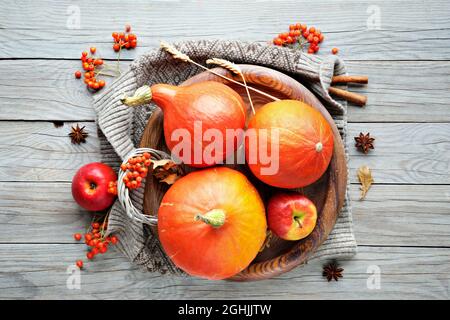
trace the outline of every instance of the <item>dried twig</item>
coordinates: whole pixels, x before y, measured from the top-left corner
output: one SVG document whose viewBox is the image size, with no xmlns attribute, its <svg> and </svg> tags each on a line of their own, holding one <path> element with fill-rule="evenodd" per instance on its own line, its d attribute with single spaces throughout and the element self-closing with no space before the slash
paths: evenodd
<svg viewBox="0 0 450 320">
<path fill-rule="evenodd" d="M 235 64 L 229 61 L 223 59 L 215 58 L 211 58 L 213 59 L 209 59 L 205 62 L 208 64 L 214 64 L 222 67 L 242 77 L 244 86 L 245 86 L 246 92 L 249 99 L 249 100 L 253 114 L 255 114 L 255 110 L 250 94 L 244 75 L 241 69 Z"/>
<path fill-rule="evenodd" d="M 246 86 L 242 83 L 231 78 L 227 77 L 208 68 L 196 62 L 191 59 L 185 54 L 175 48 L 169 44 L 161 40 L 160 47 L 172 55 L 175 59 L 179 59 L 185 62 L 191 63 L 217 76 L 227 80 L 238 85 L 246 87 L 251 90 L 267 97 L 275 101 L 281 100 L 275 97 L 260 90 L 250 86 Z"/>
</svg>

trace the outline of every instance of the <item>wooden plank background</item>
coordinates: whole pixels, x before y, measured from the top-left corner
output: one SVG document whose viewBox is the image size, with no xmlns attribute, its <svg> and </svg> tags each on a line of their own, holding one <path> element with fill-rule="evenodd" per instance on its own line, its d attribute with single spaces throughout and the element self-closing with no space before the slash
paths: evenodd
<svg viewBox="0 0 450 320">
<path fill-rule="evenodd" d="M 401 299 L 426 298 L 449 299 L 450 274 L 450 8 L 445 1 L 359 0 L 341 1 L 245 1 L 96 1 L 96 10 L 89 10 L 89 1 L 5 1 L 0 4 L 0 34 L 2 41 L 0 48 L 0 298 L 232 298 L 359 299 L 396 298 Z M 121 30 L 126 23 L 131 23 L 139 38 L 139 48 L 123 54 L 121 68 L 126 68 L 133 58 L 158 45 L 159 39 L 173 42 L 186 39 L 217 38 L 265 42 L 297 20 L 319 27 L 327 36 L 319 54 L 327 54 L 334 45 L 340 48 L 340 55 L 347 63 L 349 74 L 369 74 L 370 85 L 351 89 L 369 96 L 369 104 L 363 108 L 349 106 L 349 138 L 367 130 L 376 138 L 376 149 L 366 156 L 356 151 L 351 140 L 347 142 L 350 153 L 350 195 L 353 200 L 354 229 L 359 246 L 356 257 L 340 262 L 345 269 L 343 281 L 328 283 L 321 277 L 321 263 L 313 262 L 275 279 L 251 283 L 212 282 L 189 278 L 179 278 L 140 272 L 116 251 L 101 257 L 82 272 L 81 290 L 69 290 L 66 285 L 68 266 L 85 253 L 85 245 L 74 243 L 71 236 L 85 227 L 91 218 L 73 202 L 70 192 L 70 181 L 75 171 L 83 164 L 101 159 L 90 96 L 72 73 L 80 67 L 80 52 L 95 44 L 103 58 L 114 60 L 116 56 L 111 48 L 111 32 Z M 357 167 L 368 164 L 373 170 L 375 184 L 364 201 L 358 201 Z M 72 146 L 67 135 L 72 124 L 86 125 L 90 136 L 86 145 Z M 369 289 L 366 282 L 374 265 L 381 271 L 381 289 Z M 69 29 L 67 23 L 71 11 L 80 8 L 80 29 Z M 368 28 L 373 11 L 381 13 L 379 28 Z M 58 127 L 53 123 L 63 121 L 65 125 Z"/>
</svg>

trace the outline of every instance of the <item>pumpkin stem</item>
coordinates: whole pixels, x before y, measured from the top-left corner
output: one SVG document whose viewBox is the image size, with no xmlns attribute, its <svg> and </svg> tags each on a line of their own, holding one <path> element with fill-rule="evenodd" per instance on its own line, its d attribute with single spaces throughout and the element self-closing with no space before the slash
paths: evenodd
<svg viewBox="0 0 450 320">
<path fill-rule="evenodd" d="M 150 103 L 152 100 L 152 91 L 150 87 L 151 86 L 145 85 L 136 90 L 133 96 L 129 97 L 128 96 L 124 96 L 121 100 L 122 103 L 128 106 L 134 107 Z"/>
<path fill-rule="evenodd" d="M 315 148 L 317 152 L 321 152 L 323 148 L 323 144 L 320 142 L 318 142 L 315 146 Z"/>
<path fill-rule="evenodd" d="M 226 214 L 225 216 L 225 211 L 221 209 L 213 209 L 202 215 L 203 214 L 197 214 L 195 217 L 195 221 L 201 220 L 203 222 L 212 226 L 213 227 L 218 228 L 222 226 L 225 222 Z"/>
</svg>

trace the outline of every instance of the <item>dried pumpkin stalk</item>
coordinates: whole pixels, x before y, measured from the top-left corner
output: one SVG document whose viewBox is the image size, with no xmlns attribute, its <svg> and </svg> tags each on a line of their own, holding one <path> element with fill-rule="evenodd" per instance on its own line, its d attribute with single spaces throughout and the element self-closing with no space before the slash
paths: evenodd
<svg viewBox="0 0 450 320">
<path fill-rule="evenodd" d="M 358 178 L 361 184 L 360 188 L 361 192 L 360 200 L 363 200 L 371 186 L 374 181 L 372 177 L 371 170 L 368 166 L 363 166 L 359 168 L 357 172 Z"/>
<path fill-rule="evenodd" d="M 246 87 L 250 90 L 254 91 L 275 101 L 281 100 L 275 97 L 260 90 L 250 86 L 246 86 L 242 83 L 231 78 L 227 77 L 208 68 L 192 60 L 188 56 L 169 44 L 163 41 L 160 42 L 160 47 L 164 50 L 172 55 L 176 59 L 186 62 L 191 63 L 215 75 L 233 83 L 242 86 Z"/>
<path fill-rule="evenodd" d="M 248 96 L 251 107 L 253 114 L 255 114 L 255 110 L 250 94 L 246 81 L 246 80 L 242 71 L 237 65 L 229 61 L 223 59 L 215 58 L 211 58 L 213 59 L 209 59 L 205 62 L 208 64 L 214 64 L 231 71 L 232 72 L 242 77 L 243 83 L 245 87 L 247 95 Z"/>
</svg>

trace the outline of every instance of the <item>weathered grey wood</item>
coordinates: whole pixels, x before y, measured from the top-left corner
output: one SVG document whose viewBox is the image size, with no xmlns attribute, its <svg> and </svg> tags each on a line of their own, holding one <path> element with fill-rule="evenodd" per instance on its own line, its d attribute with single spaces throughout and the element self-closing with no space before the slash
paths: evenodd
<svg viewBox="0 0 450 320">
<path fill-rule="evenodd" d="M 358 185 L 350 185 L 350 196 L 352 200 L 352 209 L 355 235 L 359 245 L 407 246 L 450 246 L 450 185 L 373 185 L 363 202 L 359 200 L 360 193 Z"/>
<path fill-rule="evenodd" d="M 67 123 L 62 127 L 57 128 L 52 122 L 14 122 L 2 121 L 0 125 L 0 181 L 70 181 L 76 170 L 84 164 L 100 160 L 99 145 L 96 128 L 94 122 L 81 122 L 79 126 L 86 126 L 85 130 L 90 134 L 86 143 L 78 145 L 71 144 L 68 134 L 73 123 Z"/>
<path fill-rule="evenodd" d="M 362 108 L 350 105 L 348 109 L 348 118 L 350 122 L 437 122 L 450 121 L 450 109 L 447 103 L 450 99 L 450 62 L 441 61 L 425 62 L 407 62 L 403 61 L 387 62 L 348 62 L 348 72 L 352 74 L 368 74 L 370 81 L 368 86 L 354 86 L 349 90 L 370 96 L 366 107 Z M 75 79 L 73 73 L 80 68 L 81 61 L 51 60 L 0 60 L 0 120 L 95 120 L 95 114 L 90 104 L 93 95 L 86 90 L 82 80 Z M 420 81 L 412 81 L 411 75 L 420 75 Z M 130 62 L 123 62 L 120 68 L 125 69 Z M 114 78 L 103 78 L 110 84 Z M 112 66 L 116 65 L 114 61 L 107 61 Z"/>
<path fill-rule="evenodd" d="M 450 184 L 450 124 L 440 123 L 350 123 L 349 128 L 349 139 L 347 144 L 350 154 L 349 166 L 350 170 L 350 181 L 357 184 L 356 170 L 362 165 L 369 165 L 373 170 L 373 175 L 376 183 Z M 86 143 L 81 145 L 72 145 L 67 135 L 70 131 L 70 126 L 75 123 L 67 123 L 61 128 L 57 128 L 50 122 L 16 122 L 2 121 L 0 125 L 0 181 L 71 181 L 74 172 L 83 164 L 100 160 L 99 148 L 95 125 L 91 122 L 81 124 L 86 126 L 87 131 L 91 134 Z M 376 149 L 365 155 L 356 150 L 352 138 L 361 131 L 370 132 L 376 139 L 375 143 Z"/>
<path fill-rule="evenodd" d="M 377 62 L 373 61 L 357 62 L 347 62 L 347 69 L 350 74 L 363 74 L 369 76 L 369 84 L 364 86 L 350 86 L 348 90 L 369 96 L 366 107 L 360 108 L 350 105 L 348 109 L 348 121 L 353 122 L 450 122 L 450 110 L 448 102 L 450 101 L 450 62 L 444 61 L 389 61 Z"/>
<path fill-rule="evenodd" d="M 359 201 L 359 185 L 351 185 L 350 192 L 353 210 L 354 229 L 359 245 L 408 246 L 429 246 L 450 247 L 449 231 L 450 227 L 450 185 L 443 186 L 423 185 L 374 185 L 364 201 Z M 83 210 L 72 200 L 70 183 L 43 183 L 10 182 L 0 184 L 0 243 L 76 243 L 71 236 L 77 232 L 83 232 L 92 217 L 90 213 Z M 55 235 L 55 227 L 59 231 Z"/>
<path fill-rule="evenodd" d="M 56 182 L 44 183 L 10 182 L 5 182 L 0 185 L 0 243 L 74 243 L 73 234 L 78 232 L 83 233 L 88 226 L 92 218 L 92 214 L 84 210 L 76 204 L 72 197 L 71 188 L 71 183 L 60 183 Z"/>
<path fill-rule="evenodd" d="M 95 44 L 103 56 L 111 58 L 116 57 L 111 48 L 111 31 L 121 31 L 125 23 L 132 22 L 139 39 L 139 47 L 134 51 L 127 52 L 123 57 L 131 59 L 159 43 L 161 39 L 172 42 L 185 39 L 220 38 L 267 42 L 271 40 L 277 33 L 285 31 L 288 25 L 301 19 L 305 23 L 318 26 L 327 35 L 321 51 L 325 53 L 335 46 L 339 46 L 341 56 L 347 59 L 359 60 L 450 59 L 450 39 L 448 35 L 450 8 L 445 1 L 427 1 L 425 8 L 422 0 L 404 1 L 393 1 L 379 0 L 370 2 L 359 0 L 341 2 L 317 1 L 246 1 L 244 11 L 242 1 L 133 1 L 133 5 L 127 5 L 118 0 L 97 2 L 95 11 L 91 9 L 92 3 L 86 0 L 75 3 L 68 0 L 53 3 L 31 0 L 18 2 L 10 0 L 3 2 L 0 11 L 2 17 L 0 35 L 3 40 L 0 52 L 0 58 L 78 58 L 81 51 Z M 67 28 L 71 5 L 80 9 L 80 29 Z M 380 26 L 370 23 L 378 10 L 380 14 Z"/>
<path fill-rule="evenodd" d="M 450 155 L 450 111 L 448 107 L 450 64 L 450 56 L 450 8 L 445 1 L 362 1 L 255 1 L 156 1 L 138 0 L 131 3 L 118 0 L 96 2 L 96 10 L 91 10 L 92 2 L 63 0 L 58 2 L 5 0 L 0 7 L 0 34 L 2 41 L 0 60 L 0 179 L 0 298 L 262 298 L 317 298 L 326 299 L 361 298 L 376 299 L 449 298 L 450 270 L 449 249 Z M 113 59 L 111 31 L 121 31 L 125 23 L 131 23 L 139 39 L 138 49 L 123 52 L 122 59 L 129 60 L 156 46 L 161 39 L 171 42 L 187 39 L 215 38 L 265 42 L 299 19 L 322 29 L 326 38 L 319 54 L 327 54 L 334 45 L 340 48 L 340 56 L 346 60 L 349 73 L 370 75 L 369 86 L 350 89 L 370 96 L 366 108 L 349 107 L 349 128 L 350 174 L 356 237 L 360 245 L 357 257 L 343 263 L 345 269 L 343 282 L 327 283 L 322 279 L 320 264 L 312 262 L 279 278 L 257 283 L 212 282 L 161 276 L 138 271 L 117 253 L 106 255 L 87 265 L 82 274 L 82 290 L 66 290 L 66 267 L 85 254 L 85 246 L 74 242 L 70 236 L 86 227 L 90 216 L 71 200 L 70 181 L 74 173 L 82 164 L 100 159 L 90 98 L 81 82 L 73 79 L 73 72 L 79 68 L 79 60 L 65 61 L 60 59 L 77 59 L 82 51 L 95 44 L 101 56 Z M 70 123 L 56 129 L 51 122 L 26 122 L 9 120 L 50 120 L 83 121 L 91 135 L 87 144 L 76 146 L 70 144 L 67 135 Z M 373 168 L 375 183 L 364 201 L 358 201 L 357 168 L 364 163 Z M 351 137 L 369 130 L 375 138 L 376 149 L 365 156 L 355 151 Z M 367 290 L 367 268 L 370 264 L 381 267 L 381 290 Z M 81 29 L 67 29 L 68 9 L 73 4 L 81 9 Z M 367 19 L 378 7 L 380 11 L 380 30 L 368 30 Z M 8 60 L 15 58 L 30 58 L 34 60 Z M 385 122 L 412 122 L 398 124 Z"/>
<path fill-rule="evenodd" d="M 351 182 L 358 182 L 356 171 L 361 165 L 368 165 L 372 170 L 374 181 L 378 183 L 450 184 L 450 123 L 398 123 L 350 123 L 348 127 L 348 139 L 347 144 L 350 156 L 349 165 Z M 353 137 L 358 135 L 361 131 L 365 133 L 370 132 L 375 139 L 375 150 L 371 150 L 367 155 L 360 152 L 354 147 Z"/>
<path fill-rule="evenodd" d="M 123 258 L 115 254 L 108 253 L 85 264 L 85 270 L 81 272 L 81 290 L 67 290 L 66 282 L 69 275 L 65 273 L 68 266 L 73 265 L 75 260 L 84 255 L 85 250 L 82 245 L 57 244 L 15 245 L 0 245 L 0 262 L 2 269 L 0 276 L 0 298 L 39 298 L 126 299 L 131 298 L 160 299 L 187 299 L 191 298 L 212 299 L 216 298 L 237 299 L 308 299 L 423 299 L 449 299 L 449 281 L 450 249 L 428 248 L 382 248 L 360 247 L 357 256 L 349 261 L 340 262 L 344 268 L 344 277 L 341 281 L 328 283 L 321 275 L 322 270 L 320 262 L 311 262 L 277 278 L 263 281 L 243 283 L 220 281 L 208 281 L 147 273 L 136 270 Z M 380 290 L 367 288 L 367 280 L 378 266 L 381 273 L 381 286 Z"/>
</svg>

